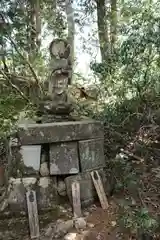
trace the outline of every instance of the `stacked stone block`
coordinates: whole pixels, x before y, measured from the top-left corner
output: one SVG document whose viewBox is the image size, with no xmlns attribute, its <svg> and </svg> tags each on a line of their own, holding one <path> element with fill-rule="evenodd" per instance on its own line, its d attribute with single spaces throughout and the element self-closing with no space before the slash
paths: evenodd
<svg viewBox="0 0 160 240">
<path fill-rule="evenodd" d="M 11 139 L 11 150 L 12 168 L 10 182 L 9 208 L 13 210 L 26 210 L 25 192 L 30 188 L 36 190 L 39 211 L 41 209 L 52 208 L 59 204 L 59 193 L 62 191 L 64 197 L 65 196 L 64 191 L 72 202 L 71 191 L 71 183 L 76 180 L 80 181 L 82 206 L 93 202 L 96 195 L 94 187 L 91 179 L 90 172 L 95 169 L 98 169 L 104 182 L 106 181 L 103 170 L 105 165 L 103 144 L 104 140 L 103 131 L 103 125 L 99 121 L 90 121 L 57 122 L 54 123 L 30 124 L 26 127 L 26 126 L 21 125 L 17 133 L 16 137 Z M 37 153 L 39 156 L 32 155 L 32 149 L 37 149 Z M 63 186 L 63 190 L 59 190 L 59 186 Z"/>
</svg>

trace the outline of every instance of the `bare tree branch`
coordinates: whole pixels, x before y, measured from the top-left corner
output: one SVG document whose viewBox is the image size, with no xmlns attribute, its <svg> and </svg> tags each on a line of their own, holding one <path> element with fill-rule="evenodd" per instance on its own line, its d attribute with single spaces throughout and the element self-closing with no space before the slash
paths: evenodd
<svg viewBox="0 0 160 240">
<path fill-rule="evenodd" d="M 36 82 L 40 89 L 41 93 L 44 93 L 43 88 L 42 88 L 39 80 L 31 64 L 28 60 L 28 58 L 27 60 L 19 50 L 16 44 L 11 38 L 12 37 L 8 36 L 9 38 L 9 39 L 17 52 L 21 58 L 25 61 L 29 68 Z"/>
<path fill-rule="evenodd" d="M 1 70 L 0 69 L 0 73 L 4 76 L 3 77 L 8 80 L 8 82 L 11 86 L 13 88 L 28 102 L 29 102 L 28 96 L 27 98 L 22 91 L 14 84 L 11 82 L 10 78 L 6 73 Z"/>
</svg>

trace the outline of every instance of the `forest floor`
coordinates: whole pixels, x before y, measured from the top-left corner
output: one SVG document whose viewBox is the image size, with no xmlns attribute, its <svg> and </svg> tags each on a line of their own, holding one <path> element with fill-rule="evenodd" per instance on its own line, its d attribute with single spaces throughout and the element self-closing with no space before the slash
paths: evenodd
<svg viewBox="0 0 160 240">
<path fill-rule="evenodd" d="M 138 237 L 132 232 L 123 228 L 119 225 L 119 214 L 118 195 L 115 199 L 115 197 L 110 198 L 108 210 L 103 210 L 100 206 L 99 202 L 93 205 L 86 209 L 83 209 L 83 215 L 86 222 L 86 227 L 80 230 L 78 230 L 72 227 L 68 230 L 68 234 L 61 236 L 63 237 L 58 238 L 54 238 L 52 231 L 50 231 L 51 226 L 56 224 L 56 218 L 65 222 L 70 221 L 73 217 L 72 211 L 69 205 L 62 206 L 58 216 L 54 216 L 54 212 L 47 213 L 39 216 L 40 226 L 40 233 L 41 235 L 40 240 L 52 240 L 56 239 L 60 240 L 67 239 L 65 240 L 137 240 L 146 239 L 148 240 L 153 239 L 160 240 L 160 235 L 154 234 L 153 238 L 142 238 Z M 25 216 L 20 218 L 6 219 L 0 220 L 0 240 L 30 240 L 29 231 L 28 220 Z M 155 211 L 158 211 L 154 201 L 150 204 L 155 208 Z"/>
<path fill-rule="evenodd" d="M 85 216 L 86 224 L 87 222 L 85 229 L 79 230 L 74 228 L 70 228 L 68 236 L 72 236 L 76 233 L 76 237 L 70 237 L 70 240 L 95 240 L 99 239 L 100 240 L 104 240 L 129 239 L 127 234 L 122 233 L 117 225 L 117 207 L 115 203 L 112 198 L 109 209 L 105 211 L 100 207 L 99 203 L 93 205 L 89 208 L 84 210 L 83 212 Z M 29 233 L 28 220 L 24 217 L 20 218 L 0 220 L 0 239 L 5 240 L 22 240 L 22 239 L 26 240 L 30 240 Z M 41 240 L 54 239 L 50 236 L 46 237 L 46 233 L 52 224 L 54 224 L 55 220 L 53 221 L 50 214 L 46 214 L 46 216 L 40 217 L 40 224 Z M 72 218 L 72 212 L 70 211 L 70 207 L 63 209 L 62 210 L 60 219 L 62 219 L 66 221 Z M 57 239 L 64 239 L 64 235 L 63 237 Z"/>
</svg>

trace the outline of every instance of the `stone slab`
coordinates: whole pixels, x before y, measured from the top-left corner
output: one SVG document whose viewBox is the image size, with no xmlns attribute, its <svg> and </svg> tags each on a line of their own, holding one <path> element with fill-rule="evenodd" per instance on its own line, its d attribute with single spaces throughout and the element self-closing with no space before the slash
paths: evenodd
<svg viewBox="0 0 160 240">
<path fill-rule="evenodd" d="M 68 141 L 72 141 L 89 139 L 96 138 L 103 138 L 104 134 L 103 128 L 103 124 L 101 122 L 97 121 L 90 120 L 86 120 L 84 121 L 74 121 L 53 123 L 33 124 L 23 125 L 19 125 L 18 137 L 21 144 L 22 145 L 40 144 L 47 143 L 63 142 Z"/>
<path fill-rule="evenodd" d="M 25 211 L 27 210 L 26 197 L 26 187 L 30 186 L 33 189 L 35 189 L 36 185 L 36 178 L 23 178 L 25 179 L 17 178 L 10 178 L 9 181 L 9 189 L 8 204 L 9 210 L 12 212 Z"/>
<path fill-rule="evenodd" d="M 15 178 L 19 178 L 27 176 L 27 177 L 30 176 L 38 176 L 39 174 L 39 169 L 34 169 L 34 158 L 33 160 L 33 164 L 30 164 L 33 166 L 30 166 L 26 165 L 22 155 L 23 155 L 21 149 L 21 147 L 19 146 L 17 147 L 12 147 L 12 161 L 11 176 Z"/>
<path fill-rule="evenodd" d="M 38 179 L 34 177 L 29 177 L 27 178 L 10 178 L 9 183 L 9 187 L 8 206 L 10 211 L 12 212 L 27 211 L 26 196 L 26 192 L 28 188 L 32 189 L 36 191 L 37 200 L 38 210 L 41 210 L 51 208 L 57 204 L 58 198 L 56 182 L 56 178 L 55 177 L 49 178 L 50 177 L 45 177 Z"/>
<path fill-rule="evenodd" d="M 57 185 L 57 178 L 55 177 L 41 177 L 38 182 L 37 185 L 36 194 L 37 192 L 37 202 L 39 209 L 43 210 L 44 209 L 49 208 L 49 209 L 55 206 L 55 203 L 56 205 L 58 200 Z"/>
<path fill-rule="evenodd" d="M 93 139 L 89 140 L 79 141 L 79 151 L 80 161 L 81 171 L 83 172 L 91 170 L 105 167 L 104 149 L 104 139 L 100 139 L 102 138 L 98 139 Z"/>
<path fill-rule="evenodd" d="M 67 194 L 72 205 L 72 195 L 71 186 L 74 181 L 79 181 L 80 185 L 80 194 L 81 202 L 82 206 L 87 206 L 94 202 L 97 197 L 97 194 L 91 178 L 90 172 L 87 172 L 73 176 L 70 176 L 66 178 L 65 179 Z M 107 194 L 108 190 L 107 185 L 107 180 L 103 169 L 98 170 L 98 171 L 102 179 L 102 181 L 104 185 L 104 189 Z"/>
<path fill-rule="evenodd" d="M 71 174 L 75 174 L 79 173 L 79 166 L 78 151 L 78 147 L 77 142 L 66 142 L 68 143 L 52 144 L 50 146 L 50 175 L 58 175 Z"/>
<path fill-rule="evenodd" d="M 22 158 L 24 164 L 26 168 L 31 168 L 35 171 L 38 172 L 40 169 L 41 150 L 41 145 L 32 145 L 28 146 L 21 146 L 20 151 Z"/>
</svg>

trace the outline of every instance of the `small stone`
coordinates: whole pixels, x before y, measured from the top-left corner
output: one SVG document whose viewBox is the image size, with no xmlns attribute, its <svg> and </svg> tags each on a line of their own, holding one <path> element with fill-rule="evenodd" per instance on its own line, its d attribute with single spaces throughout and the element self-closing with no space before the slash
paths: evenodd
<svg viewBox="0 0 160 240">
<path fill-rule="evenodd" d="M 90 228 L 94 228 L 95 225 L 92 223 L 87 223 L 87 226 Z"/>
<path fill-rule="evenodd" d="M 116 221 L 112 221 L 111 224 L 113 227 L 116 226 L 117 222 L 116 224 Z"/>
<path fill-rule="evenodd" d="M 86 211 L 82 214 L 86 217 L 88 217 L 90 213 Z"/>
<path fill-rule="evenodd" d="M 75 227 L 77 230 L 80 229 L 85 229 L 86 227 L 86 222 L 84 218 L 82 217 L 78 218 L 75 220 Z"/>
<path fill-rule="evenodd" d="M 68 233 L 64 238 L 64 240 L 78 240 L 78 234 L 76 233 Z"/>
<path fill-rule="evenodd" d="M 91 206 L 89 210 L 91 211 L 91 212 L 96 210 L 97 208 L 97 206 L 95 204 Z"/>
<path fill-rule="evenodd" d="M 53 229 L 50 225 L 46 231 L 45 235 L 46 237 L 50 237 L 52 234 L 54 230 Z"/>
<path fill-rule="evenodd" d="M 62 219 L 58 219 L 57 222 L 57 224 L 64 223 L 64 221 Z"/>
<path fill-rule="evenodd" d="M 61 237 L 65 234 L 72 228 L 73 228 L 73 220 L 69 220 L 65 221 L 58 223 L 56 227 L 55 232 L 57 236 L 57 237 Z"/>
<path fill-rule="evenodd" d="M 57 186 L 57 190 L 59 195 L 62 196 L 66 196 L 67 195 L 65 182 L 61 180 L 59 182 L 58 180 Z"/>
<path fill-rule="evenodd" d="M 63 213 L 67 213 L 69 211 L 62 206 L 59 206 L 59 211 Z"/>
<path fill-rule="evenodd" d="M 72 212 L 72 208 L 70 207 L 66 210 L 68 210 L 68 212 Z"/>
<path fill-rule="evenodd" d="M 47 162 L 43 162 L 42 164 L 41 162 L 40 168 L 40 172 L 41 176 L 44 176 L 42 177 L 47 176 L 49 175 L 49 170 Z"/>
</svg>

